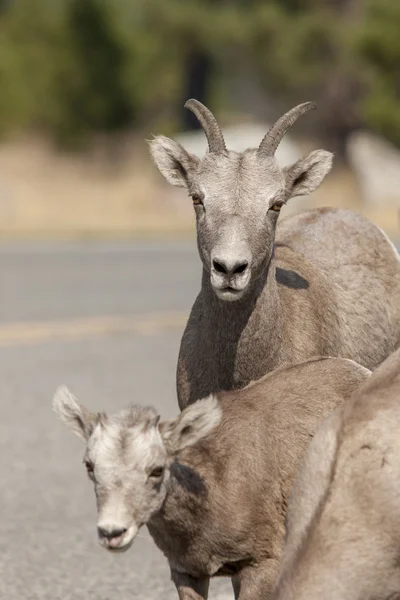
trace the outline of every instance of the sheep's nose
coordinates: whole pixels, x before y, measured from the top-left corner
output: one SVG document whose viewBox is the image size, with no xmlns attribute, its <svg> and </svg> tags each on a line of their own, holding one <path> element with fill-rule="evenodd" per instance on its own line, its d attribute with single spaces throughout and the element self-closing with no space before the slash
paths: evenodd
<svg viewBox="0 0 400 600">
<path fill-rule="evenodd" d="M 127 530 L 126 528 L 108 527 L 100 527 L 99 525 L 98 530 L 98 534 L 100 539 L 104 539 L 111 540 L 115 538 L 121 537 Z"/>
<path fill-rule="evenodd" d="M 231 276 L 238 274 L 244 274 L 248 268 L 249 264 L 247 260 L 233 259 L 214 258 L 212 262 L 214 270 L 218 272 L 226 275 Z"/>
</svg>

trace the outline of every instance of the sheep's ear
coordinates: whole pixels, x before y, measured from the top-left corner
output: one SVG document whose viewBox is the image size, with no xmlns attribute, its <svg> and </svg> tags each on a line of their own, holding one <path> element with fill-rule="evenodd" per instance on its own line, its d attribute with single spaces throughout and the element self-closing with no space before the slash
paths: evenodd
<svg viewBox="0 0 400 600">
<path fill-rule="evenodd" d="M 163 422 L 159 425 L 160 431 L 167 449 L 170 454 L 174 454 L 186 447 L 193 445 L 206 436 L 221 422 L 222 414 L 220 403 L 216 396 L 211 395 L 206 398 L 199 400 L 185 409 L 178 418 L 170 421 Z"/>
<path fill-rule="evenodd" d="M 300 159 L 293 165 L 284 168 L 285 186 L 289 197 L 299 196 L 308 194 L 314 191 L 322 182 L 331 169 L 333 161 L 333 153 L 323 150 L 317 150 L 312 152 L 307 156 Z"/>
<path fill-rule="evenodd" d="M 178 143 L 164 136 L 156 136 L 153 140 L 149 141 L 150 152 L 154 162 L 165 179 L 171 184 L 178 187 L 188 187 L 195 171 L 199 163 L 199 158 L 189 153 Z"/>
<path fill-rule="evenodd" d="M 96 425 L 99 419 L 99 415 L 95 413 L 91 413 L 87 408 L 80 404 L 76 398 L 72 395 L 66 386 L 60 386 L 55 393 L 53 400 L 53 409 L 67 426 L 71 428 L 73 432 L 84 440 L 87 441 L 92 433 L 95 425 Z"/>
</svg>

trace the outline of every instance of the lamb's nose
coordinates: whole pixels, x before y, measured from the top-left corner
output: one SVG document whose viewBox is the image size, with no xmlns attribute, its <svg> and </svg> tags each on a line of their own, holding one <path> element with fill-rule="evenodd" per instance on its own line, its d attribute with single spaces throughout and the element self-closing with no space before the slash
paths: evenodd
<svg viewBox="0 0 400 600">
<path fill-rule="evenodd" d="M 100 539 L 105 538 L 108 540 L 111 540 L 115 538 L 121 537 L 127 530 L 126 528 L 109 527 L 100 527 L 99 525 L 98 530 L 98 534 Z"/>
<path fill-rule="evenodd" d="M 217 272 L 225 274 L 230 276 L 244 273 L 247 269 L 249 264 L 247 260 L 233 259 L 214 258 L 212 262 L 213 262 L 213 267 Z"/>
</svg>

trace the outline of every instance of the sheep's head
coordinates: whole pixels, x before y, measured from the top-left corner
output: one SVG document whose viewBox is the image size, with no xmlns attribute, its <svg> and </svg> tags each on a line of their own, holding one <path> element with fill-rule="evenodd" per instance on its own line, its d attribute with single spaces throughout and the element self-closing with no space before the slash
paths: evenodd
<svg viewBox="0 0 400 600">
<path fill-rule="evenodd" d="M 181 145 L 164 136 L 158 136 L 150 142 L 150 149 L 154 162 L 167 181 L 173 185 L 186 188 L 192 198 L 196 215 L 198 247 L 204 267 L 210 274 L 211 285 L 220 300 L 239 300 L 264 271 L 272 256 L 276 224 L 281 207 L 290 197 L 308 194 L 317 188 L 332 166 L 332 153 L 322 150 L 316 150 L 289 167 L 281 169 L 274 158 L 275 152 L 284 134 L 302 114 L 316 107 L 315 103 L 308 102 L 295 107 L 280 118 L 268 132 L 257 149 L 251 149 L 238 153 L 227 150 L 220 127 L 211 112 L 197 100 L 189 100 L 185 106 L 194 112 L 201 124 L 208 139 L 209 151 L 204 158 L 200 159 L 186 151 Z"/>
<path fill-rule="evenodd" d="M 221 411 L 218 400 L 213 396 L 198 401 L 187 408 L 176 419 L 160 423 L 160 417 L 153 409 L 133 406 L 112 415 L 90 412 L 64 387 L 60 387 L 54 396 L 53 407 L 64 423 L 86 442 L 84 461 L 89 477 L 94 482 L 98 513 L 98 533 L 100 544 L 108 550 L 119 551 L 128 549 L 142 525 L 147 523 L 152 516 L 160 510 L 165 499 L 170 478 L 170 464 L 180 450 L 195 443 L 209 433 L 221 420 Z"/>
</svg>

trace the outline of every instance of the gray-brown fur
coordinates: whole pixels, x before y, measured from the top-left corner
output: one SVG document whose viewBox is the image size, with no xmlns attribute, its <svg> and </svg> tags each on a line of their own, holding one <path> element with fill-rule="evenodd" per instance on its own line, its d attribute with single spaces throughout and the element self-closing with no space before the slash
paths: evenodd
<svg viewBox="0 0 400 600">
<path fill-rule="evenodd" d="M 241 388 L 282 364 L 297 362 L 316 355 L 349 357 L 372 370 L 400 345 L 400 262 L 396 250 L 381 230 L 360 215 L 343 209 L 312 209 L 278 222 L 279 206 L 293 197 L 310 193 L 317 188 L 331 168 L 332 154 L 323 150 L 314 151 L 291 166 L 281 169 L 272 154 L 288 125 L 292 125 L 298 116 L 314 106 L 309 103 L 293 109 L 274 126 L 259 148 L 239 153 L 227 151 L 221 141 L 221 132 L 214 120 L 207 126 L 207 113 L 202 114 L 202 123 L 209 139 L 213 140 L 208 153 L 201 161 L 171 139 L 159 135 L 150 144 L 152 156 L 160 171 L 171 184 L 186 187 L 195 201 L 198 247 L 203 266 L 201 290 L 194 304 L 182 339 L 177 370 L 177 388 L 180 407 L 221 389 Z M 190 100 L 189 108 L 199 110 L 199 103 Z"/>
<path fill-rule="evenodd" d="M 309 448 L 296 478 L 290 498 L 287 522 L 287 537 L 279 584 L 273 598 L 279 600 L 384 600 L 400 598 L 400 563 L 399 559 L 400 535 L 400 349 L 382 364 L 345 405 L 336 411 L 323 422 Z"/>
<path fill-rule="evenodd" d="M 57 394 L 54 403 L 56 411 L 87 442 L 86 459 L 94 468 L 101 531 L 118 531 L 115 546 L 101 536 L 101 543 L 110 550 L 129 546 L 141 525 L 146 524 L 156 543 L 166 556 L 181 600 L 202 600 L 206 598 L 210 576 L 232 576 L 236 595 L 241 600 L 265 597 L 274 584 L 283 546 L 286 503 L 298 465 L 320 420 L 342 403 L 371 373 L 351 360 L 328 358 L 311 360 L 295 366 L 281 368 L 243 389 L 220 393 L 189 405 L 176 420 L 157 423 L 157 414 L 149 409 L 123 413 L 122 417 L 96 417 L 83 408 L 64 390 Z M 150 473 L 157 465 L 165 468 L 160 479 L 150 482 Z M 119 534 L 123 527 L 127 531 L 122 538 Z"/>
</svg>

